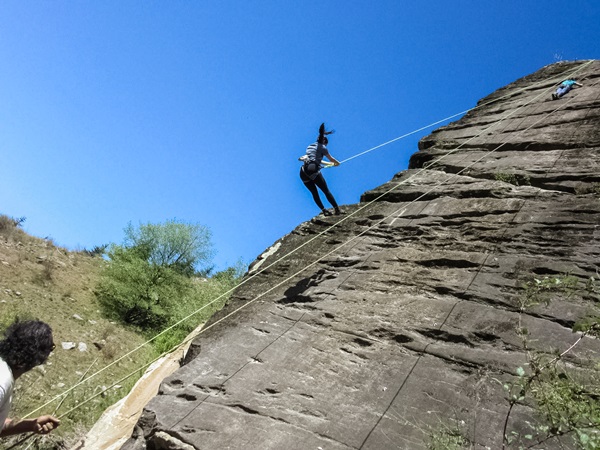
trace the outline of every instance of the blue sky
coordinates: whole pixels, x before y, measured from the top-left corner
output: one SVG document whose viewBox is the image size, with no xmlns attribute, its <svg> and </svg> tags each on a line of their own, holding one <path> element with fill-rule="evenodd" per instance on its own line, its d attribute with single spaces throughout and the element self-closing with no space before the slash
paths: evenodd
<svg viewBox="0 0 600 450">
<path fill-rule="evenodd" d="M 248 264 L 276 240 L 319 212 L 298 176 L 300 155 L 315 139 L 320 122 L 336 130 L 328 148 L 339 161 L 472 106 L 490 92 L 555 61 L 600 58 L 600 1 L 551 1 L 333 1 L 31 1 L 4 0 L 0 12 L 0 213 L 27 218 L 23 229 L 39 237 L 50 237 L 59 245 L 75 250 L 112 242 L 121 243 L 126 223 L 157 223 L 172 219 L 203 224 L 212 230 L 218 270 L 243 259 Z M 397 172 L 404 170 L 419 141 L 431 128 L 323 172 L 339 204 L 357 203 L 362 193 L 389 180 Z"/>
</svg>

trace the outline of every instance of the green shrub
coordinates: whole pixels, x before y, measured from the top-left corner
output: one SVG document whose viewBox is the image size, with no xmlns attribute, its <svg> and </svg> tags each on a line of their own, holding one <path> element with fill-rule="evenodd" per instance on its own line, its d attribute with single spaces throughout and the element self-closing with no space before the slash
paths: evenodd
<svg viewBox="0 0 600 450">
<path fill-rule="evenodd" d="M 138 256 L 155 266 L 168 267 L 182 274 L 192 276 L 200 265 L 200 270 L 209 264 L 213 254 L 210 231 L 207 227 L 197 224 L 188 224 L 171 220 L 161 224 L 142 224 L 136 229 L 130 223 L 125 230 L 125 247 L 137 249 Z"/>
<path fill-rule="evenodd" d="M 168 350 L 178 344 L 200 323 L 205 321 L 224 304 L 228 297 L 227 293 L 234 287 L 245 268 L 241 263 L 217 273 L 211 278 L 198 277 L 196 267 L 203 266 L 202 272 L 208 272 L 209 258 L 212 253 L 208 230 L 203 226 L 184 224 L 171 221 L 161 225 L 146 224 L 135 230 L 130 224 L 125 230 L 127 246 L 112 245 L 108 253 L 109 262 L 103 272 L 95 293 L 105 315 L 111 318 L 140 329 L 148 339 L 153 338 L 154 345 L 160 352 Z"/>
<path fill-rule="evenodd" d="M 600 392 L 597 379 L 590 382 L 582 383 L 566 371 L 560 370 L 556 367 L 552 366 L 542 373 L 531 388 L 531 392 L 537 404 L 538 412 L 543 419 L 545 424 L 537 427 L 537 432 L 557 435 L 570 433 L 578 448 L 587 449 L 600 449 Z"/>
<path fill-rule="evenodd" d="M 127 324 L 136 326 L 143 330 L 159 330 L 168 324 L 179 303 L 191 293 L 192 287 L 191 281 L 186 277 L 167 267 L 158 266 L 139 258 L 135 250 L 114 246 L 109 253 L 110 262 L 104 270 L 96 290 L 96 294 L 100 304 L 107 316 Z"/>
<path fill-rule="evenodd" d="M 195 328 L 209 319 L 213 314 L 221 309 L 229 298 L 229 293 L 237 284 L 240 278 L 241 266 L 238 265 L 217 273 L 211 278 L 193 278 L 193 287 L 190 294 L 177 303 L 177 307 L 173 311 L 169 324 L 179 324 L 161 335 L 153 341 L 155 349 L 160 353 L 168 351 L 181 342 Z"/>
</svg>

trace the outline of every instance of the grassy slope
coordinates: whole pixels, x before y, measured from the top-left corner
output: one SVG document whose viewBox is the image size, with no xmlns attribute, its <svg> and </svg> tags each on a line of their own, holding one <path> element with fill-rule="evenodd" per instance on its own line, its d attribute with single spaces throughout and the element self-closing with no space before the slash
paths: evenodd
<svg viewBox="0 0 600 450">
<path fill-rule="evenodd" d="M 46 364 L 35 369 L 17 380 L 11 417 L 22 417 L 79 382 L 84 377 L 92 375 L 142 343 L 144 339 L 133 331 L 108 321 L 101 316 L 93 292 L 104 262 L 101 257 L 92 257 L 82 252 L 70 252 L 56 246 L 50 241 L 29 236 L 16 226 L 5 216 L 0 216 L 0 329 L 4 329 L 15 317 L 40 319 L 50 324 L 53 330 L 56 348 Z M 156 355 L 152 349 L 144 347 L 69 393 L 63 402 L 54 401 L 33 415 L 52 414 L 60 416 L 81 402 L 135 370 Z M 54 436 L 49 436 L 36 444 L 35 448 L 61 448 L 60 441 L 66 440 L 66 444 L 72 443 L 90 427 L 105 408 L 124 395 L 135 379 L 120 382 L 121 388 L 116 387 L 61 419 L 63 423 Z M 88 351 L 63 350 L 61 342 L 85 343 Z"/>
</svg>

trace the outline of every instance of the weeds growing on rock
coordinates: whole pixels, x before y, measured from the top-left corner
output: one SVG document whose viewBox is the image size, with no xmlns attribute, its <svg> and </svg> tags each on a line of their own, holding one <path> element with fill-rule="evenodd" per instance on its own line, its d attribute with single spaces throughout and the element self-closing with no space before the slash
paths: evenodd
<svg viewBox="0 0 600 450">
<path fill-rule="evenodd" d="M 577 340 L 567 348 L 553 356 L 533 351 L 529 348 L 528 331 L 523 327 L 520 317 L 517 332 L 521 338 L 528 358 L 528 373 L 523 366 L 516 369 L 517 377 L 515 381 L 503 384 L 509 404 L 503 427 L 503 449 L 510 448 L 528 449 L 533 448 L 546 448 L 549 442 L 557 442 L 561 445 L 569 437 L 577 448 L 588 450 L 600 448 L 600 388 L 598 382 L 600 378 L 597 372 L 585 379 L 564 362 L 564 358 L 587 337 L 600 335 L 600 316 L 589 316 L 575 325 L 572 331 L 581 333 Z M 523 293 L 519 299 L 520 312 L 524 313 L 527 309 L 542 304 L 548 305 L 554 295 L 562 294 L 569 297 L 577 290 L 578 279 L 570 275 L 559 277 L 531 278 L 523 284 Z M 530 430 L 527 434 L 507 429 L 514 407 L 518 404 L 526 404 L 534 402 L 540 423 L 526 423 Z"/>
<path fill-rule="evenodd" d="M 429 437 L 429 441 L 427 445 L 427 450 L 459 450 L 464 448 L 469 445 L 469 440 L 464 435 L 457 422 L 449 425 L 442 423 L 439 428 L 432 430 Z"/>
<path fill-rule="evenodd" d="M 590 296 L 596 302 L 600 302 L 600 275 L 596 277 L 591 276 L 586 282 L 585 290 L 588 296 Z"/>
<path fill-rule="evenodd" d="M 522 186 L 526 185 L 527 186 L 531 185 L 530 177 L 527 175 L 521 175 L 521 176 L 514 174 L 502 172 L 498 172 L 494 174 L 495 180 L 505 182 L 517 186 Z"/>
<path fill-rule="evenodd" d="M 593 183 L 591 184 L 583 183 L 575 187 L 575 194 L 578 195 L 595 194 L 600 195 L 600 183 Z"/>
<path fill-rule="evenodd" d="M 557 276 L 531 277 L 522 283 L 523 294 L 518 298 L 520 311 L 523 312 L 527 309 L 541 304 L 548 305 L 551 300 L 553 295 L 560 295 L 569 297 L 574 293 L 578 283 L 578 279 L 570 274 L 566 274 L 562 276 Z"/>
<path fill-rule="evenodd" d="M 561 364 L 565 355 L 571 351 L 585 337 L 584 333 L 573 345 L 552 359 L 544 361 L 541 357 L 535 356 L 529 360 L 530 375 L 527 375 L 523 367 L 517 367 L 517 380 L 503 385 L 508 395 L 509 409 L 505 419 L 503 450 L 508 446 L 522 449 L 535 448 L 543 448 L 549 441 L 570 436 L 578 449 L 600 449 L 600 393 L 597 374 L 590 380 L 580 380 L 575 373 L 570 373 L 566 366 Z M 508 430 L 508 423 L 514 406 L 520 403 L 525 403 L 530 400 L 534 400 L 540 423 L 526 422 L 531 432 L 524 434 Z"/>
</svg>

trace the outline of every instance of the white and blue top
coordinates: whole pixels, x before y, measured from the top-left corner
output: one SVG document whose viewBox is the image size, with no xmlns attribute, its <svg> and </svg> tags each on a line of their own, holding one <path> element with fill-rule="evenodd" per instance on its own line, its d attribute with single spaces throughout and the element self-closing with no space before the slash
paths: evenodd
<svg viewBox="0 0 600 450">
<path fill-rule="evenodd" d="M 320 144 L 316 142 L 307 147 L 306 152 L 307 159 L 312 162 L 315 162 L 320 165 L 322 160 L 324 156 L 329 156 L 329 152 L 324 144 Z"/>
</svg>

